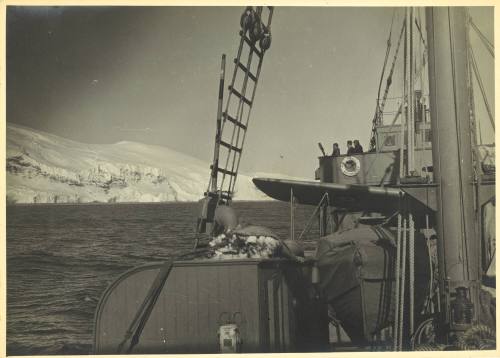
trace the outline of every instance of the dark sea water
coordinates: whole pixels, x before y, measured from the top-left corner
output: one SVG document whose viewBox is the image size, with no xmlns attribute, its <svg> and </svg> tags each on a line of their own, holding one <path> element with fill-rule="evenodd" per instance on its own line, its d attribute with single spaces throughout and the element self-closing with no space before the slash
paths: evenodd
<svg viewBox="0 0 500 358">
<path fill-rule="evenodd" d="M 198 203 L 169 203 L 165 204 L 104 204 L 68 205 L 46 204 L 8 206 L 7 211 L 7 355 L 91 354 L 94 312 L 100 297 L 107 286 L 124 271 L 138 265 L 162 261 L 173 256 L 187 252 L 192 248 L 194 227 L 198 213 Z M 234 205 L 238 213 L 248 223 L 266 226 L 274 230 L 283 239 L 289 237 L 290 209 L 288 204 L 277 202 L 241 202 Z M 295 224 L 297 237 L 312 213 L 313 207 L 300 207 L 296 209 Z"/>
</svg>

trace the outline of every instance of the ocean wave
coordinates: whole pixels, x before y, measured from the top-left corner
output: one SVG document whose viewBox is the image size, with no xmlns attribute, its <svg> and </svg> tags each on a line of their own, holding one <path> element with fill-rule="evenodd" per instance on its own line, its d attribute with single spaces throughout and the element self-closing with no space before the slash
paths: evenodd
<svg viewBox="0 0 500 358">
<path fill-rule="evenodd" d="M 105 288 L 127 270 L 135 266 L 153 262 L 159 262 L 192 248 L 194 214 L 198 209 L 198 203 L 188 203 L 179 210 L 179 204 L 125 205 L 61 206 L 57 208 L 46 206 L 27 206 L 11 208 L 7 220 L 7 354 L 12 355 L 38 355 L 89 354 L 91 350 L 94 311 Z M 288 232 L 288 208 L 286 204 L 266 203 L 247 203 L 234 205 L 252 222 L 267 225 L 279 234 Z M 304 224 L 310 215 L 310 211 L 304 218 Z M 278 226 L 280 221 L 286 224 L 282 227 Z"/>
</svg>

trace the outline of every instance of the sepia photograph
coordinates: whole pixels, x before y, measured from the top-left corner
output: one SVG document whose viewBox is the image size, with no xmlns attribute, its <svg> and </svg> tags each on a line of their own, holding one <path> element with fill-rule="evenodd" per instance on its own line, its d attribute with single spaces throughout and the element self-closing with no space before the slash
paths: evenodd
<svg viewBox="0 0 500 358">
<path fill-rule="evenodd" d="M 5 5 L 6 181 L 6 352 L 7 356 L 269 353 L 448 351 L 487 351 L 496 356 L 496 235 L 494 6 L 182 6 L 66 5 Z"/>
</svg>

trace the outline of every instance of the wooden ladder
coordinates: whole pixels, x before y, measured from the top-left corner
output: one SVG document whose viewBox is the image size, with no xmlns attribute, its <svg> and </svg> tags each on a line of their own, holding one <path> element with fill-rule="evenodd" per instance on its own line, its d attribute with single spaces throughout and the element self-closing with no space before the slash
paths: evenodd
<svg viewBox="0 0 500 358">
<path fill-rule="evenodd" d="M 240 39 L 236 58 L 233 59 L 234 66 L 232 78 L 227 88 L 227 97 L 224 110 L 222 110 L 222 100 L 224 89 L 225 63 L 225 54 L 222 58 L 221 77 L 219 87 L 219 101 L 213 162 L 210 167 L 211 173 L 207 190 L 204 194 L 202 212 L 198 221 L 197 233 L 203 233 L 207 232 L 206 224 L 212 222 L 215 209 L 218 205 L 229 205 L 232 200 L 247 131 L 265 53 L 269 49 L 271 42 L 271 34 L 270 30 L 273 12 L 273 7 L 247 7 L 243 13 L 240 21 L 241 29 L 239 33 Z"/>
</svg>

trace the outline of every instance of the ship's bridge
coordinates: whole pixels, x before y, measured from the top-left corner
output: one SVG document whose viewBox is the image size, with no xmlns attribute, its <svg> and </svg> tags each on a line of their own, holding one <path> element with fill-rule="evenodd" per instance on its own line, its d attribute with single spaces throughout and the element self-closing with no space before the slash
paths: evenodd
<svg viewBox="0 0 500 358">
<path fill-rule="evenodd" d="M 401 137 L 407 138 L 407 135 L 402 136 L 401 127 L 398 123 L 397 125 L 381 125 L 376 127 L 376 147 L 374 151 L 350 155 L 330 156 L 319 156 L 319 166 L 315 174 L 315 179 L 323 182 L 345 184 L 384 185 L 397 185 L 401 166 L 406 164 L 401 162 Z M 432 167 L 431 134 L 430 123 L 426 121 L 420 121 L 415 124 L 415 134 L 414 157 L 415 169 L 412 177 L 421 182 L 432 182 Z M 403 158 L 406 157 L 407 144 L 406 139 L 403 148 Z"/>
</svg>

